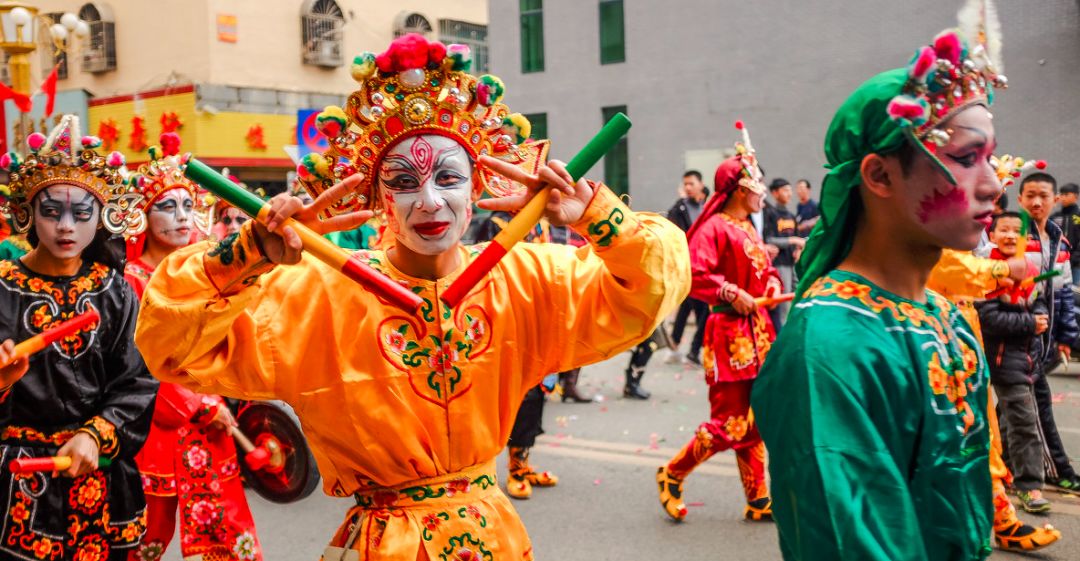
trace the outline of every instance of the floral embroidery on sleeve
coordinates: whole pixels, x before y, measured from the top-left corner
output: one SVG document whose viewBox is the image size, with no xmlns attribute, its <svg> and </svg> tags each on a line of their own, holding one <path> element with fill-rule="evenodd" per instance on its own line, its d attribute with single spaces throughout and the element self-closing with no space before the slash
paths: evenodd
<svg viewBox="0 0 1080 561">
<path fill-rule="evenodd" d="M 81 427 L 77 432 L 84 432 L 91 435 L 98 443 L 100 456 L 115 458 L 119 451 L 119 441 L 116 432 L 116 427 L 112 423 L 100 416 L 94 416 Z"/>
</svg>

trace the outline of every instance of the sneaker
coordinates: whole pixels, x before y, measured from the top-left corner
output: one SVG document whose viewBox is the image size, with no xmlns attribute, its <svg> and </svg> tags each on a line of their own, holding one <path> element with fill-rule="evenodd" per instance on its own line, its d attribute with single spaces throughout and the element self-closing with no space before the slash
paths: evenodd
<svg viewBox="0 0 1080 561">
<path fill-rule="evenodd" d="M 680 362 L 682 358 L 681 353 L 677 350 L 673 350 L 669 349 L 664 360 L 664 363 L 669 364 L 676 364 Z"/>
<path fill-rule="evenodd" d="M 1019 490 L 1017 495 L 1020 500 L 1022 508 L 1027 512 L 1032 513 L 1044 513 L 1050 510 L 1051 504 L 1042 494 L 1041 490 L 1036 489 L 1031 491 Z"/>
<path fill-rule="evenodd" d="M 1075 493 L 1080 493 L 1080 476 L 1073 475 L 1072 477 L 1059 479 L 1050 483 L 1058 489 L 1063 491 Z"/>
</svg>

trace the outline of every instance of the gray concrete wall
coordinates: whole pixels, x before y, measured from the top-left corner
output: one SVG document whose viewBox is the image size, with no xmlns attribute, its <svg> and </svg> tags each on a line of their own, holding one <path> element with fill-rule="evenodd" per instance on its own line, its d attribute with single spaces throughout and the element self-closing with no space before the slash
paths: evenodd
<svg viewBox="0 0 1080 561">
<path fill-rule="evenodd" d="M 688 151 L 728 149 L 737 137 L 733 124 L 737 118 L 748 123 L 764 169 L 770 177 L 809 178 L 817 191 L 823 172 L 822 138 L 834 111 L 853 89 L 875 73 L 905 65 L 916 47 L 927 43 L 942 29 L 953 26 L 960 0 L 752 0 L 626 0 L 626 63 L 603 66 L 599 64 L 598 9 L 596 0 L 544 0 L 546 71 L 521 75 L 518 0 L 495 0 L 489 3 L 491 69 L 507 83 L 507 104 L 521 113 L 547 112 L 553 157 L 567 159 L 601 126 L 601 107 L 626 104 L 634 126 L 630 134 L 630 190 L 635 208 L 661 210 L 671 206 Z M 1080 2 L 1076 0 L 998 0 L 1005 37 L 1005 71 L 1012 87 L 1000 94 L 994 108 L 1001 152 L 1047 159 L 1060 181 L 1080 182 Z M 589 176 L 602 179 L 602 167 L 596 167 Z"/>
</svg>

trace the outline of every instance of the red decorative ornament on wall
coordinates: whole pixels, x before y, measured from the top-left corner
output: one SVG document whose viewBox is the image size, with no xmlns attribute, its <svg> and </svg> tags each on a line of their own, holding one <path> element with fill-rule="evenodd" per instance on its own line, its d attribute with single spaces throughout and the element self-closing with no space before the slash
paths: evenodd
<svg viewBox="0 0 1080 561">
<path fill-rule="evenodd" d="M 97 135 L 102 141 L 104 151 L 110 151 L 114 150 L 120 135 L 119 129 L 115 120 L 108 118 L 101 121 L 98 128 Z"/>
<path fill-rule="evenodd" d="M 183 127 L 184 123 L 179 117 L 176 112 L 168 111 L 161 114 L 160 121 L 162 134 L 174 132 Z"/>
<path fill-rule="evenodd" d="M 259 123 L 250 127 L 245 138 L 249 148 L 255 150 L 265 150 L 267 146 L 264 139 L 264 132 L 263 128 Z"/>
<path fill-rule="evenodd" d="M 132 129 L 129 138 L 128 148 L 136 152 L 140 152 L 148 147 L 147 140 L 147 132 L 145 128 L 145 121 L 143 117 L 135 115 L 132 119 Z"/>
</svg>

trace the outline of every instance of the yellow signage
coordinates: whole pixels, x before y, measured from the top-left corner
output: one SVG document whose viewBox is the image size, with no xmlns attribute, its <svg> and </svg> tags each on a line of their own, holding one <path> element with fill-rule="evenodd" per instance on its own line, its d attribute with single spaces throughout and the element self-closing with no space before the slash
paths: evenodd
<svg viewBox="0 0 1080 561">
<path fill-rule="evenodd" d="M 237 16 L 230 14 L 217 14 L 217 26 L 218 40 L 222 42 L 233 43 L 237 43 Z"/>
</svg>

